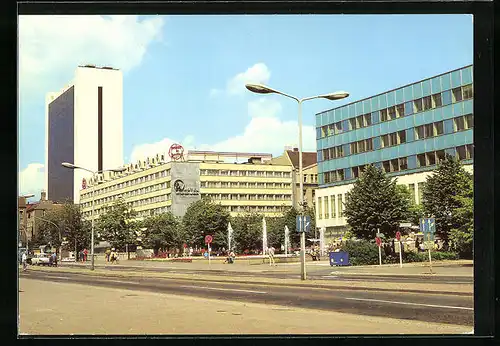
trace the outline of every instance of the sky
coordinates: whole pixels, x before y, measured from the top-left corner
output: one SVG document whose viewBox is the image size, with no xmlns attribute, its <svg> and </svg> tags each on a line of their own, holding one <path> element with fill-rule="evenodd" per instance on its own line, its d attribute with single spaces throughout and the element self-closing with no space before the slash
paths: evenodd
<svg viewBox="0 0 500 346">
<path fill-rule="evenodd" d="M 336 107 L 473 63 L 473 15 L 456 14 L 452 15 L 336 15 L 124 16 L 19 16 L 19 98 L 18 107 L 19 193 L 39 196 L 44 184 L 45 136 L 45 94 L 60 90 L 73 79 L 76 67 L 81 64 L 116 67 L 123 71 L 124 95 L 123 111 L 124 163 L 130 163 L 145 157 L 167 152 L 173 142 L 181 143 L 186 149 L 272 153 L 276 157 L 283 152 L 284 146 L 298 146 L 297 102 L 276 94 L 258 95 L 245 90 L 245 83 L 261 83 L 299 98 L 339 91 L 349 91 L 350 97 L 339 101 L 316 99 L 303 103 L 303 151 L 316 151 L 315 129 L 315 114 Z"/>
</svg>

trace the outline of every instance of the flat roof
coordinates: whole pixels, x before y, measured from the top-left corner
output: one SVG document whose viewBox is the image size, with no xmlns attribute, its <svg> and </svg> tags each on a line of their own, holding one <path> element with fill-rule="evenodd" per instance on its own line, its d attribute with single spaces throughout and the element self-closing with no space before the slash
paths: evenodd
<svg viewBox="0 0 500 346">
<path fill-rule="evenodd" d="M 423 81 L 431 79 L 450 73 L 467 68 L 473 66 L 473 64 L 471 64 L 452 70 L 436 75 L 429 77 L 401 86 L 382 92 L 371 96 L 360 99 L 344 105 L 325 110 L 318 113 L 316 113 L 316 116 L 333 110 L 341 108 L 360 102 L 388 93 L 399 89 L 404 88 Z"/>
</svg>

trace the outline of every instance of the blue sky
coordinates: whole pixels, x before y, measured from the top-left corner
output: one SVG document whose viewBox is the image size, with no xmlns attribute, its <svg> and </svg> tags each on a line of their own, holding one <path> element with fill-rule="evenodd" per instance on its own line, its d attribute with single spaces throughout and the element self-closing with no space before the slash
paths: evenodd
<svg viewBox="0 0 500 346">
<path fill-rule="evenodd" d="M 83 63 L 115 66 L 124 70 L 124 153 L 126 162 L 167 150 L 172 142 L 179 142 L 188 148 L 236 151 L 268 152 L 279 156 L 285 145 L 297 144 L 297 106 L 295 102 L 277 95 L 257 95 L 244 90 L 244 82 L 262 82 L 276 89 L 301 97 L 342 90 L 349 91 L 350 97 L 341 101 L 315 100 L 304 103 L 304 149 L 315 151 L 314 114 L 412 82 L 470 64 L 473 60 L 473 28 L 472 15 L 255 15 L 235 16 L 165 16 L 143 17 L 138 16 L 20 17 L 20 49 L 19 152 L 20 193 L 38 193 L 43 187 L 44 139 L 44 97 L 47 92 L 59 90 L 72 79 L 76 65 Z"/>
</svg>

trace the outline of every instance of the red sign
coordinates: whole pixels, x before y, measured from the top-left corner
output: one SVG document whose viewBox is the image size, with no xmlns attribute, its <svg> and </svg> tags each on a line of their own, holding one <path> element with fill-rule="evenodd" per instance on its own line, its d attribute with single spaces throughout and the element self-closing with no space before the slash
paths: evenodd
<svg viewBox="0 0 500 346">
<path fill-rule="evenodd" d="M 213 239 L 211 235 L 206 235 L 205 239 L 205 243 L 208 244 L 210 244 L 211 243 Z"/>
<path fill-rule="evenodd" d="M 401 239 L 401 234 L 398 230 L 396 233 L 396 237 L 397 241 L 400 241 Z"/>
<path fill-rule="evenodd" d="M 376 237 L 376 242 L 379 247 L 381 247 L 381 242 L 382 244 L 381 239 L 380 237 Z"/>
<path fill-rule="evenodd" d="M 82 189 L 86 189 L 87 185 L 86 179 L 84 177 L 82 180 Z"/>
<path fill-rule="evenodd" d="M 185 242 L 183 245 L 184 248 L 187 248 L 187 244 Z"/>
<path fill-rule="evenodd" d="M 168 153 L 170 158 L 175 161 L 179 160 L 183 158 L 184 149 L 180 144 L 174 143 L 176 144 L 172 144 L 169 149 L 169 153 Z"/>
</svg>

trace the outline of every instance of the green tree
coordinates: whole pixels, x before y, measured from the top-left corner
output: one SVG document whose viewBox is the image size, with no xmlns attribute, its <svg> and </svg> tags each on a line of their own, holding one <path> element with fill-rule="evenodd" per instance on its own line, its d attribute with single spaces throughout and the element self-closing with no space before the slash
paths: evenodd
<svg viewBox="0 0 500 346">
<path fill-rule="evenodd" d="M 299 210 L 292 206 L 288 208 L 285 212 L 283 216 L 283 225 L 282 223 L 283 233 L 285 224 L 289 228 L 290 240 L 292 248 L 300 248 L 300 233 L 297 232 L 296 225 L 296 219 L 299 214 Z M 315 217 L 315 210 L 311 205 L 304 210 L 304 215 L 309 216 L 311 219 L 310 233 L 306 234 L 306 239 L 314 234 L 316 228 Z M 306 245 L 310 245 L 308 240 L 306 240 Z"/>
<path fill-rule="evenodd" d="M 125 203 L 123 199 L 119 199 L 109 206 L 107 206 L 107 211 L 100 215 L 95 224 L 95 229 L 97 232 L 99 238 L 110 243 L 113 247 L 123 250 L 128 245 L 137 244 L 137 234 L 139 225 L 140 224 L 132 220 L 136 217 L 136 212 Z"/>
<path fill-rule="evenodd" d="M 399 223 L 407 216 L 409 206 L 407 198 L 403 197 L 397 188 L 397 179 L 392 179 L 385 174 L 382 170 L 371 165 L 369 165 L 364 172 L 354 184 L 353 188 L 347 193 L 346 198 L 344 214 L 353 234 L 362 239 L 373 239 L 378 230 L 386 236 L 390 238 L 394 236 L 399 227 Z"/>
<path fill-rule="evenodd" d="M 181 223 L 181 219 L 176 218 L 172 213 L 168 212 L 162 214 L 151 216 L 143 220 L 141 226 L 146 229 L 142 233 L 142 244 L 147 248 L 152 248 L 156 254 L 160 248 L 166 249 L 171 247 L 180 248 L 186 240 Z"/>
<path fill-rule="evenodd" d="M 419 225 L 419 220 L 423 217 L 424 213 L 422 204 L 416 204 L 414 198 L 409 189 L 406 185 L 397 184 L 396 187 L 397 193 L 399 193 L 404 203 L 408 204 L 408 209 L 406 214 L 401 221 L 413 223 L 411 224 L 415 225 Z"/>
<path fill-rule="evenodd" d="M 454 216 L 454 211 L 462 206 L 460 200 L 456 198 L 461 194 L 468 181 L 471 177 L 469 173 L 464 169 L 459 160 L 447 154 L 446 157 L 438 166 L 434 173 L 427 178 L 423 192 L 423 202 L 424 212 L 427 217 L 434 217 L 436 222 L 436 233 L 443 239 L 448 239 L 451 229 L 463 229 L 462 221 L 458 219 Z"/>
<path fill-rule="evenodd" d="M 91 237 L 91 226 L 90 221 L 84 219 L 80 207 L 70 202 L 65 202 L 61 207 L 50 211 L 43 217 L 46 221 L 40 219 L 39 230 L 40 236 L 46 244 L 50 243 L 54 246 L 59 247 L 64 239 L 66 239 L 67 249 L 78 251 L 90 247 Z"/>
<path fill-rule="evenodd" d="M 254 212 L 246 213 L 236 217 L 232 218 L 231 224 L 234 230 L 234 234 L 235 246 L 238 252 L 241 252 L 245 250 L 253 250 L 262 249 L 262 233 L 263 215 Z M 269 227 L 266 220 L 267 229 L 269 230 Z"/>
<path fill-rule="evenodd" d="M 457 228 L 451 229 L 449 237 L 452 242 L 454 250 L 456 251 L 461 258 L 466 258 L 471 259 L 473 254 L 474 217 L 473 186 L 473 181 L 472 176 L 468 176 L 462 183 L 460 187 L 460 192 L 454 197 L 458 204 L 457 208 L 453 209 L 452 214 L 453 219 Z"/>
<path fill-rule="evenodd" d="M 193 246 L 204 247 L 204 239 L 206 235 L 213 235 L 213 243 L 212 247 L 220 247 L 227 243 L 227 228 L 230 218 L 229 212 L 221 205 L 213 202 L 207 198 L 200 199 L 202 200 L 191 203 L 187 209 L 182 221 L 185 233 L 188 240 Z"/>
</svg>

